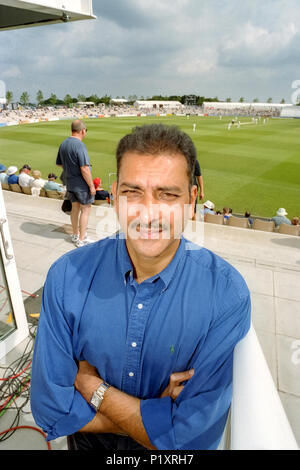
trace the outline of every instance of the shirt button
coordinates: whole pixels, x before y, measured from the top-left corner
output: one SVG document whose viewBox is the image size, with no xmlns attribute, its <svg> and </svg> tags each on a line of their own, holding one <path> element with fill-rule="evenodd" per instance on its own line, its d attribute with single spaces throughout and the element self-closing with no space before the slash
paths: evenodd
<svg viewBox="0 0 300 470">
<path fill-rule="evenodd" d="M 136 342 L 132 342 L 131 345 L 134 349 L 137 345 L 137 343 Z"/>
<path fill-rule="evenodd" d="M 131 371 L 129 374 L 130 377 L 133 377 L 134 375 L 133 371 L 132 373 Z"/>
<path fill-rule="evenodd" d="M 138 309 L 140 309 L 140 311 L 143 307 L 143 304 L 141 303 L 139 304 L 138 305 Z"/>
</svg>

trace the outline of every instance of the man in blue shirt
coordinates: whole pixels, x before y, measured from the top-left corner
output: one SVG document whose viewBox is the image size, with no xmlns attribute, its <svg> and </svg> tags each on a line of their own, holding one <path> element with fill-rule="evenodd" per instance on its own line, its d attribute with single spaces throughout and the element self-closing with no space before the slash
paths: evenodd
<svg viewBox="0 0 300 470">
<path fill-rule="evenodd" d="M 192 218 L 197 189 L 192 183 L 196 151 L 191 139 L 177 128 L 153 124 L 137 128 L 121 140 L 117 149 L 117 180 L 113 187 L 115 206 L 122 230 L 118 234 L 62 256 L 50 269 L 45 286 L 33 360 L 31 386 L 31 407 L 36 422 L 48 435 L 49 440 L 68 434 L 69 449 L 217 449 L 224 430 L 232 397 L 232 375 L 233 353 L 236 343 L 246 335 L 250 325 L 250 298 L 248 289 L 241 275 L 225 261 L 207 250 L 184 240 L 182 233 L 188 219 Z"/>
<path fill-rule="evenodd" d="M 63 172 L 66 183 L 67 191 L 66 198 L 72 202 L 71 221 L 73 232 L 71 238 L 78 248 L 90 242 L 86 235 L 90 210 L 96 193 L 92 178 L 88 152 L 82 140 L 86 137 L 87 131 L 85 124 L 80 120 L 74 120 L 71 126 L 72 135 L 63 141 L 59 148 L 56 164 L 63 167 Z"/>
<path fill-rule="evenodd" d="M 15 166 L 10 166 L 7 170 L 8 181 L 7 179 L 8 184 L 18 184 L 19 180 L 19 176 L 15 174 L 18 172 L 18 168 Z"/>
<path fill-rule="evenodd" d="M 47 192 L 47 190 L 52 190 L 60 192 L 63 192 L 63 187 L 56 182 L 57 176 L 53 173 L 49 173 L 48 176 L 48 181 L 44 184 L 44 188 Z"/>
</svg>

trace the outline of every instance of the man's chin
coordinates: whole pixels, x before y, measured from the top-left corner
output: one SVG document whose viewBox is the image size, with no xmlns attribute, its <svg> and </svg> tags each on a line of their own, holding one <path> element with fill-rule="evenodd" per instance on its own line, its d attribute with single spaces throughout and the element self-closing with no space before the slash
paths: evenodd
<svg viewBox="0 0 300 470">
<path fill-rule="evenodd" d="M 144 238 L 140 237 L 137 239 L 132 239 L 128 237 L 127 242 L 134 251 L 138 254 L 142 256 L 151 257 L 158 257 L 174 243 L 179 240 L 169 239 L 163 239 L 162 237 L 150 238 L 152 237 Z"/>
</svg>

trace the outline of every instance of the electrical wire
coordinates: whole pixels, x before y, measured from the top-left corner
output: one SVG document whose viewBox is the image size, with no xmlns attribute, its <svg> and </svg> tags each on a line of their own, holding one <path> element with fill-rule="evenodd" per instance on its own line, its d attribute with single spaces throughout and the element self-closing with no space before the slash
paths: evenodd
<svg viewBox="0 0 300 470">
<path fill-rule="evenodd" d="M 22 414 L 30 414 L 30 411 L 25 411 L 26 406 L 30 400 L 30 383 L 32 359 L 37 323 L 35 322 L 29 329 L 30 334 L 29 339 L 23 350 L 22 354 L 15 360 L 7 366 L 0 366 L 0 369 L 5 369 L 0 380 L 0 426 L 1 424 L 1 417 L 9 411 L 15 411 L 13 413 L 9 413 L 9 417 L 12 414 L 12 421 L 7 429 L 0 431 L 0 444 L 8 439 L 17 431 L 21 429 L 31 429 L 39 432 L 46 439 L 45 433 L 40 429 L 33 426 L 26 426 L 20 425 L 20 421 Z M 48 450 L 51 450 L 51 446 L 49 442 L 47 442 Z"/>
<path fill-rule="evenodd" d="M 20 425 L 22 426 L 18 426 L 11 428 L 10 428 L 4 431 L 0 432 L 0 436 L 11 431 L 14 431 L 22 429 L 30 429 L 38 432 L 43 435 L 43 436 L 46 440 L 46 434 L 40 429 L 36 427 L 25 425 Z M 50 449 L 51 451 L 51 446 L 49 442 L 47 440 L 46 443 L 49 451 Z"/>
</svg>

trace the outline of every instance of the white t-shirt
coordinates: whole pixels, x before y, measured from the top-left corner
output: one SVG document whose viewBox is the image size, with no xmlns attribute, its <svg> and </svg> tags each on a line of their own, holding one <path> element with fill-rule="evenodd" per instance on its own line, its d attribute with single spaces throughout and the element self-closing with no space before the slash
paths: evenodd
<svg viewBox="0 0 300 470">
<path fill-rule="evenodd" d="M 34 180 L 31 185 L 33 187 L 39 188 L 43 188 L 45 183 L 46 183 L 46 180 L 45 180 L 41 178 L 37 178 L 39 179 L 34 179 Z"/>
<path fill-rule="evenodd" d="M 18 182 L 21 187 L 27 187 L 31 186 L 34 180 L 34 178 L 27 174 L 28 173 L 22 172 L 19 176 L 19 182 Z"/>
</svg>

